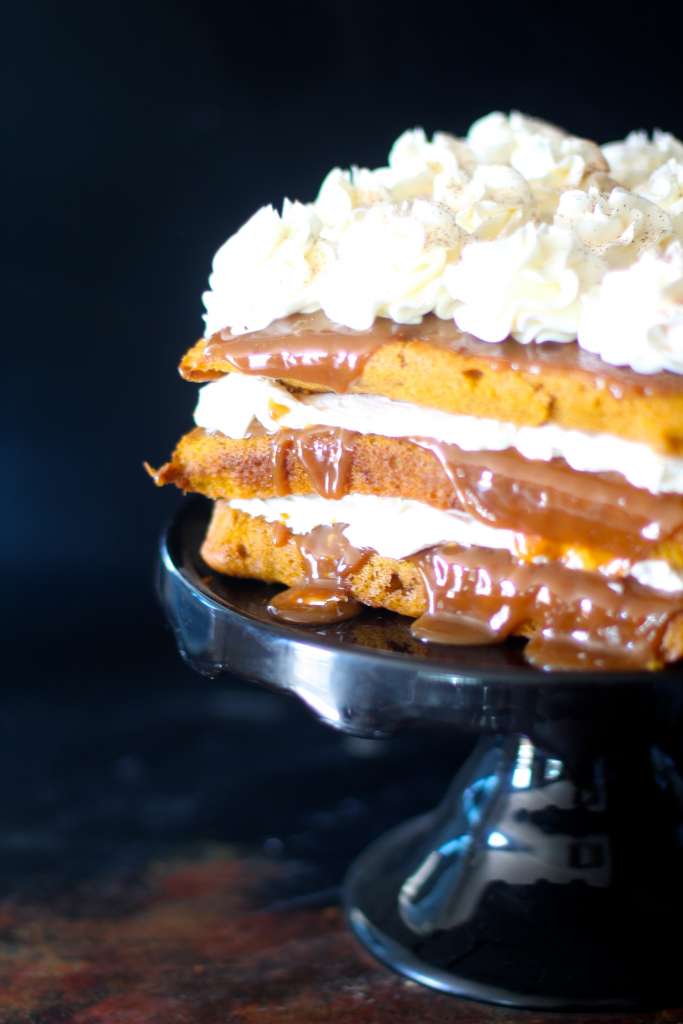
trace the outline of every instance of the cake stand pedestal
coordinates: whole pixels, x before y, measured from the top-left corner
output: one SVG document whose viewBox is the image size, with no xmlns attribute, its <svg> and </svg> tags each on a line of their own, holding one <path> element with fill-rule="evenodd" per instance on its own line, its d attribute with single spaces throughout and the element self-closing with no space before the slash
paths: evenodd
<svg viewBox="0 0 683 1024">
<path fill-rule="evenodd" d="M 275 623 L 265 609 L 276 588 L 212 574 L 198 555 L 209 506 L 195 498 L 184 503 L 162 542 L 158 587 L 182 655 L 195 670 L 212 677 L 226 670 L 295 695 L 328 724 L 356 735 L 377 738 L 416 725 L 478 732 L 481 741 L 435 811 L 405 822 L 375 842 L 351 866 L 344 889 L 348 923 L 362 943 L 386 965 L 423 984 L 459 996 L 511 1006 L 542 1009 L 618 1009 L 679 1004 L 683 996 L 679 932 L 683 917 L 683 780 L 680 769 L 683 679 L 680 672 L 603 674 L 545 673 L 525 665 L 517 642 L 494 648 L 452 648 L 422 645 L 411 637 L 406 619 L 370 609 L 356 620 L 324 628 L 301 628 Z"/>
</svg>

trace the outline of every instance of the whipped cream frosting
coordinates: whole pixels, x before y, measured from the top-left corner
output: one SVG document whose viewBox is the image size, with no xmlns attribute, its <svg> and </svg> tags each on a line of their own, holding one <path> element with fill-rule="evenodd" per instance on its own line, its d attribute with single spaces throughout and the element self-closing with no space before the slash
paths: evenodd
<svg viewBox="0 0 683 1024">
<path fill-rule="evenodd" d="M 521 342 L 553 340 L 568 341 L 575 339 L 582 293 L 600 280 L 601 268 L 598 260 L 590 257 L 578 243 L 572 232 L 560 226 L 528 223 L 508 236 L 496 240 L 473 242 L 464 248 L 461 260 L 446 271 L 446 287 L 455 300 L 454 319 L 460 329 L 484 341 L 499 342 L 511 335 Z"/>
<path fill-rule="evenodd" d="M 295 533 L 306 533 L 321 525 L 348 524 L 344 532 L 351 544 L 359 548 L 371 548 L 386 557 L 400 559 L 435 544 L 452 543 L 468 546 L 480 546 L 512 551 L 515 541 L 515 532 L 490 527 L 465 514 L 440 510 L 415 500 L 372 495 L 350 494 L 338 500 L 325 499 L 317 495 L 290 496 L 265 499 L 232 499 L 227 503 L 233 508 L 253 516 L 260 516 L 271 522 L 282 522 Z"/>
<path fill-rule="evenodd" d="M 677 256 L 683 237 L 683 144 L 669 134 L 633 132 L 625 140 L 602 146 L 522 114 L 493 112 L 473 124 L 463 139 L 437 132 L 430 140 L 422 129 L 408 130 L 393 144 L 386 167 L 334 169 L 325 177 L 317 198 L 311 204 L 285 201 L 281 212 L 265 206 L 218 250 L 205 296 L 207 337 L 222 330 L 228 336 L 261 329 L 284 315 L 323 310 L 330 319 L 355 329 L 367 329 L 378 315 L 402 323 L 418 323 L 428 312 L 449 319 L 483 341 L 574 341 L 612 364 L 630 366 L 638 372 L 683 371 L 679 292 L 683 284 L 683 266 Z M 623 333 L 622 291 L 645 288 L 641 313 Z M 633 276 L 616 284 L 612 275 L 619 272 Z"/>
<path fill-rule="evenodd" d="M 670 159 L 683 161 L 683 143 L 672 135 L 655 129 L 651 139 L 645 131 L 632 131 L 624 140 L 606 144 L 601 149 L 608 163 L 611 176 L 620 184 L 629 189 L 638 189 L 656 169 Z"/>
<path fill-rule="evenodd" d="M 325 393 L 297 396 L 268 379 L 232 373 L 200 388 L 195 415 L 196 424 L 209 432 L 218 432 L 235 439 L 244 438 L 254 417 L 270 434 L 284 428 L 301 429 L 312 426 L 340 427 L 361 433 L 395 437 L 425 437 L 456 445 L 466 451 L 499 451 L 512 447 L 528 459 L 546 461 L 559 457 L 579 472 L 617 472 L 634 486 L 658 493 L 683 493 L 683 459 L 654 453 L 647 445 L 606 434 L 597 434 L 566 429 L 550 424 L 535 427 L 521 426 L 508 422 L 449 413 L 380 396 Z"/>
<path fill-rule="evenodd" d="M 655 249 L 661 241 L 670 238 L 672 233 L 672 222 L 669 214 L 654 201 L 616 186 L 608 193 L 601 192 L 597 186 L 591 186 L 586 190 L 571 189 L 563 192 L 558 203 L 556 222 L 571 226 L 579 244 L 596 255 L 602 256 L 610 267 L 629 266 L 646 248 Z"/>
<path fill-rule="evenodd" d="M 672 158 L 654 170 L 648 179 L 636 187 L 636 193 L 665 211 L 671 219 L 672 226 L 675 234 L 679 239 L 683 239 L 683 152 L 679 160 Z"/>
<path fill-rule="evenodd" d="M 609 363 L 619 362 L 621 351 L 628 349 L 632 368 L 638 372 L 651 373 L 666 370 L 679 374 L 683 373 L 683 244 L 674 241 L 663 255 L 647 250 L 630 266 L 608 272 L 599 287 L 586 295 L 582 304 L 580 319 L 580 337 L 582 346 Z"/>
<path fill-rule="evenodd" d="M 228 502 L 230 507 L 254 517 L 262 517 L 269 522 L 281 522 L 295 533 L 304 535 L 320 525 L 347 524 L 343 532 L 354 547 L 372 549 L 384 557 L 402 559 L 431 546 L 447 543 L 469 546 L 478 546 L 515 552 L 515 535 L 512 531 L 490 527 L 465 514 L 437 509 L 414 500 L 370 495 L 350 494 L 339 500 L 325 499 L 317 495 L 293 496 L 264 499 L 233 499 Z M 683 575 L 661 560 L 648 560 L 633 564 L 629 572 L 643 585 L 672 593 L 683 590 Z"/>
</svg>

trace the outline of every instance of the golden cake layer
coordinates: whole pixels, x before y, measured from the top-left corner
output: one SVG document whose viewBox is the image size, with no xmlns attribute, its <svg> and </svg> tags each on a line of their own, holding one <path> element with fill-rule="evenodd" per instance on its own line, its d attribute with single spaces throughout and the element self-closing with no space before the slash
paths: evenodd
<svg viewBox="0 0 683 1024">
<path fill-rule="evenodd" d="M 155 473 L 157 485 L 172 483 L 184 491 L 200 493 L 211 498 L 268 498 L 284 494 L 309 494 L 315 492 L 314 482 L 295 445 L 288 445 L 277 458 L 278 435 L 265 435 L 239 440 L 196 428 L 181 438 L 170 460 Z M 345 491 L 366 494 L 388 495 L 422 501 L 435 507 L 447 509 L 453 506 L 453 489 L 444 473 L 440 471 L 432 454 L 407 441 L 376 435 L 353 434 L 352 456 L 349 460 Z"/>
<path fill-rule="evenodd" d="M 215 502 L 213 515 L 201 552 L 204 561 L 214 570 L 231 576 L 254 579 L 293 586 L 307 577 L 307 567 L 299 547 L 291 536 L 286 540 L 276 537 L 273 526 L 260 517 L 252 517 L 232 509 L 225 502 Z M 373 554 L 359 568 L 346 577 L 346 585 L 352 597 L 366 605 L 383 608 L 415 618 L 427 611 L 427 595 L 420 571 L 414 561 L 403 559 L 397 560 Z M 683 653 L 683 614 L 677 614 L 671 619 L 662 638 L 660 651 L 656 660 L 657 664 L 677 660 Z M 533 637 L 540 624 L 531 620 L 516 631 L 527 637 Z M 653 668 L 658 666 L 654 663 L 647 666 Z"/>
<path fill-rule="evenodd" d="M 683 378 L 665 372 L 649 376 L 609 366 L 579 349 L 575 343 L 563 344 L 522 345 L 511 341 L 498 344 L 479 342 L 456 333 L 450 342 L 441 323 L 432 337 L 427 324 L 402 328 L 400 338 L 388 333 L 375 347 L 369 345 L 356 360 L 357 375 L 332 373 L 284 373 L 276 357 L 286 349 L 287 336 L 275 335 L 270 350 L 270 366 L 249 357 L 249 344 L 266 343 L 271 337 L 266 330 L 226 341 L 201 339 L 186 353 L 179 367 L 182 376 L 189 381 L 208 381 L 234 371 L 268 375 L 291 387 L 319 391 L 336 390 L 379 395 L 448 412 L 502 420 L 529 427 L 552 423 L 567 429 L 610 434 L 646 444 L 665 454 L 683 453 Z M 324 342 L 335 334 L 327 333 Z"/>
</svg>

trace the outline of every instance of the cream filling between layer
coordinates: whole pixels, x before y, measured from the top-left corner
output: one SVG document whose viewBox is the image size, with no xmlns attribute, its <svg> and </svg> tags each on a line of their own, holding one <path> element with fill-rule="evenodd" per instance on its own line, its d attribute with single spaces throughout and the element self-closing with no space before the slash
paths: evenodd
<svg viewBox="0 0 683 1024">
<path fill-rule="evenodd" d="M 254 517 L 263 517 L 266 521 L 282 523 L 295 533 L 304 535 L 319 526 L 345 525 L 344 534 L 354 547 L 372 549 L 382 556 L 395 559 L 405 558 L 425 548 L 448 543 L 514 551 L 514 531 L 490 527 L 467 515 L 452 511 L 440 510 L 414 500 L 370 495 L 350 494 L 339 500 L 325 499 L 317 495 L 293 496 L 264 499 L 233 499 L 228 502 L 230 507 Z M 630 575 L 643 585 L 671 593 L 683 591 L 683 575 L 661 560 L 645 560 L 631 566 Z M 620 586 L 616 578 L 613 586 Z"/>
<path fill-rule="evenodd" d="M 265 378 L 231 373 L 201 388 L 194 418 L 197 425 L 209 432 L 217 432 L 234 439 L 244 438 L 254 417 L 270 434 L 284 428 L 301 429 L 312 426 L 340 427 L 360 433 L 394 437 L 424 437 L 455 445 L 467 451 L 497 451 L 512 448 L 530 460 L 548 461 L 561 457 L 574 469 L 581 472 L 617 472 L 634 486 L 654 493 L 683 493 L 683 459 L 656 453 L 646 445 L 603 433 L 593 433 L 565 429 L 552 424 L 530 427 L 497 420 L 449 413 L 380 396 L 325 393 L 295 397 L 283 387 Z"/>
</svg>

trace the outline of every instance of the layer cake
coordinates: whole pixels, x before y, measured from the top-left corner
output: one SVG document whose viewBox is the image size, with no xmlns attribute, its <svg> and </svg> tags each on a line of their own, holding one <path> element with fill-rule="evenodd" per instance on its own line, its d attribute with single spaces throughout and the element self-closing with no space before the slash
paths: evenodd
<svg viewBox="0 0 683 1024">
<path fill-rule="evenodd" d="M 465 139 L 409 131 L 395 143 L 387 168 L 330 172 L 315 203 L 262 209 L 218 251 L 207 294 L 206 334 L 181 359 L 182 377 L 202 384 L 193 430 L 182 438 L 169 462 L 152 472 L 156 482 L 203 494 L 216 503 L 201 555 L 215 571 L 287 585 L 271 604 L 272 615 L 298 624 L 342 621 L 369 604 L 412 617 L 414 635 L 428 643 L 482 644 L 525 635 L 527 660 L 543 668 L 657 668 L 683 656 L 683 146 L 670 135 L 637 133 L 604 148 L 522 115 L 492 114 L 473 125 Z"/>
</svg>

